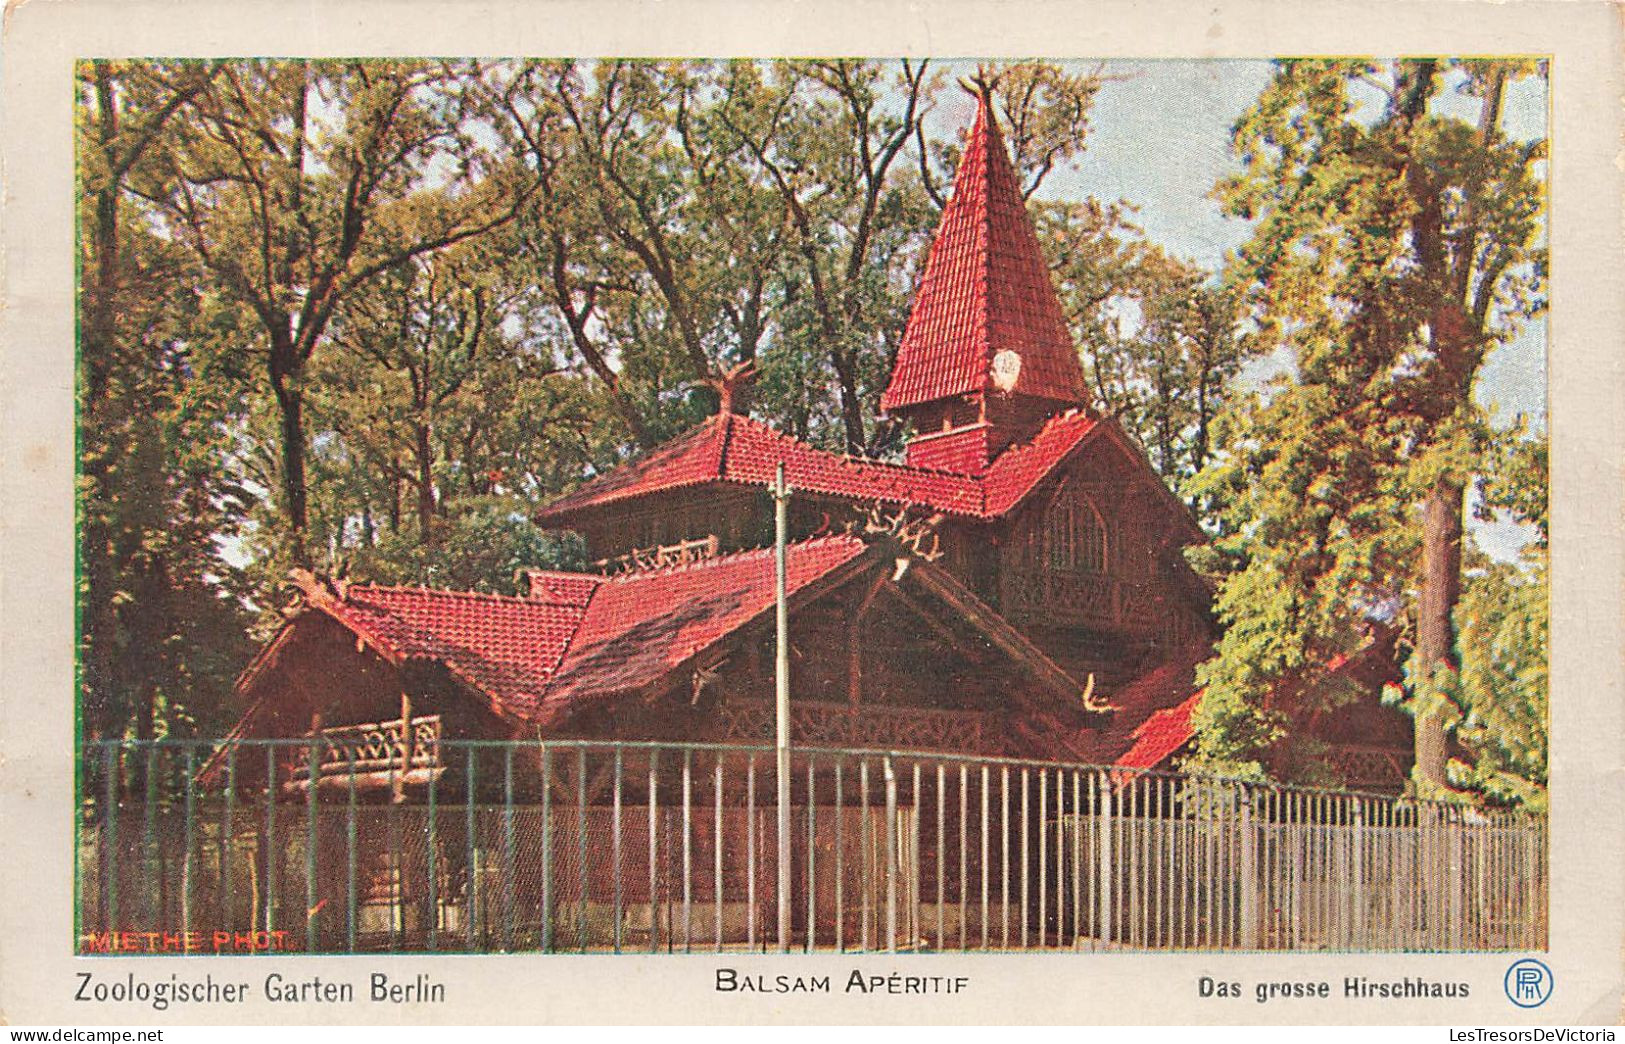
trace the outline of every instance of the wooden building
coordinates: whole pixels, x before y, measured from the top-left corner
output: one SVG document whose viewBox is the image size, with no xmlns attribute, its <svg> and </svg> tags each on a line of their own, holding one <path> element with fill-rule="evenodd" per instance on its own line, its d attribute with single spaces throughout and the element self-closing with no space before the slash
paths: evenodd
<svg viewBox="0 0 1625 1044">
<path fill-rule="evenodd" d="M 789 570 L 794 744 L 1007 755 L 1140 768 L 1164 767 L 1190 740 L 1194 665 L 1209 654 L 1216 632 L 1208 590 L 1180 553 L 1204 535 L 1117 422 L 1090 407 L 1082 369 L 995 121 L 982 103 L 881 406 L 914 430 L 902 463 L 835 455 L 798 441 L 743 413 L 732 388 L 717 415 L 666 445 L 593 479 L 539 513 L 541 525 L 582 533 L 598 572 L 530 571 L 522 597 L 339 583 L 305 576 L 303 605 L 242 676 L 240 736 L 326 735 L 331 767 L 405 759 L 412 770 L 377 775 L 398 793 L 441 771 L 440 737 L 571 738 L 761 743 L 772 741 L 773 571 L 769 485 L 781 464 L 793 490 Z M 1375 704 L 1383 657 L 1360 660 L 1369 692 L 1357 708 L 1316 722 L 1349 784 L 1395 790 L 1409 772 L 1409 734 L 1402 717 Z"/>
</svg>

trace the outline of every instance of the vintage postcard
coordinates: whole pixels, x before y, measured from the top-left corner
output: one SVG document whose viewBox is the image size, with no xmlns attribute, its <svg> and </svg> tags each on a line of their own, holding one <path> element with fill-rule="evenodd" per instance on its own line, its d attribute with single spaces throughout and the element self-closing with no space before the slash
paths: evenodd
<svg viewBox="0 0 1625 1044">
<path fill-rule="evenodd" d="M 1622 482 L 1620 21 L 1606 4 L 1320 3 L 1133 4 L 336 3 L 320 7 L 34 1 L 6 11 L 3 691 L 5 902 L 0 905 L 0 1018 L 11 1024 L 891 1022 L 1614 1024 L 1622 1017 Z"/>
</svg>

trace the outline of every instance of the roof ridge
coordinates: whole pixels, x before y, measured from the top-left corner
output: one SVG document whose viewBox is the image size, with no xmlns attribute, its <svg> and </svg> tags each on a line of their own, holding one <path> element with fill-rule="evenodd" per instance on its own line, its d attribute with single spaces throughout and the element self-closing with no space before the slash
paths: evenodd
<svg viewBox="0 0 1625 1044">
<path fill-rule="evenodd" d="M 983 332 L 983 375 L 990 373 L 995 351 L 991 334 L 991 301 L 993 290 L 993 225 L 992 214 L 993 150 L 996 145 L 1002 155 L 1004 148 L 988 94 L 978 95 L 978 116 L 972 131 L 973 138 L 979 128 L 982 132 L 978 143 L 981 147 L 981 168 L 980 172 L 982 205 L 980 214 L 981 238 L 979 249 L 980 261 L 975 270 L 980 292 L 975 297 L 973 304 Z"/>
<path fill-rule="evenodd" d="M 729 450 L 732 444 L 734 435 L 734 419 L 737 415 L 731 412 L 719 412 L 716 416 L 720 421 L 719 425 L 720 431 L 718 438 L 719 444 L 716 459 L 716 472 L 719 479 L 726 474 L 726 464 Z"/>
<path fill-rule="evenodd" d="M 781 430 L 769 422 L 758 420 L 754 418 L 745 418 L 755 426 L 779 438 L 809 451 L 855 467 L 874 466 L 925 475 L 975 481 L 977 477 L 946 469 L 913 464 L 903 461 L 892 461 L 881 458 L 824 449 L 792 434 Z"/>
<path fill-rule="evenodd" d="M 544 600 L 529 597 L 461 589 L 429 587 L 422 585 L 396 585 L 366 583 L 352 584 L 340 604 L 350 605 L 350 596 L 360 591 L 378 591 L 392 593 L 434 595 L 514 603 L 533 606 L 547 604 Z M 576 573 L 560 570 L 545 570 L 556 575 L 574 576 L 589 579 L 604 580 L 600 575 L 588 573 Z"/>
<path fill-rule="evenodd" d="M 631 569 L 603 578 L 605 584 L 625 582 L 630 580 L 695 571 L 741 560 L 773 551 L 773 545 L 765 545 L 758 547 L 740 549 L 689 562 L 655 566 L 641 569 Z M 789 542 L 786 548 L 793 549 L 804 548 L 815 544 L 851 541 L 863 542 L 861 538 L 849 533 L 841 532 L 821 534 Z"/>
</svg>

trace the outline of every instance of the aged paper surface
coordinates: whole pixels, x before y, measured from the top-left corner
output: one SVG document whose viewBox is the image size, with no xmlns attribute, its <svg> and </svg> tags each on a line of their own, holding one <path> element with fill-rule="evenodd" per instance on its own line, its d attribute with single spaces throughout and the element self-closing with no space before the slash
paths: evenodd
<svg viewBox="0 0 1625 1044">
<path fill-rule="evenodd" d="M 0 756 L 0 897 L 0 1021 L 12 1024 L 526 1022 L 1253 1023 L 1597 1024 L 1619 1022 L 1625 975 L 1625 848 L 1622 844 L 1625 542 L 1625 385 L 1620 152 L 1625 73 L 1618 9 L 1599 3 L 1096 3 L 757 4 L 732 2 L 225 4 L 32 0 L 6 9 L 4 78 L 4 354 L 0 366 Z M 74 61 L 94 56 L 734 56 L 827 55 L 1187 59 L 1327 55 L 1550 55 L 1552 280 L 1548 365 L 1552 468 L 1551 813 L 1549 948 L 1531 953 L 1133 953 L 595 956 L 545 955 L 428 956 L 76 957 L 73 936 L 74 608 Z M 87 970 L 108 982 L 183 978 L 244 985 L 242 1001 L 170 1005 L 75 999 Z M 1337 983 L 1358 976 L 1380 981 L 1415 976 L 1470 985 L 1468 999 L 1382 1002 L 1345 998 Z M 354 982 L 359 1001 L 272 1004 L 262 987 L 269 975 Z M 718 992 L 719 968 L 744 976 L 825 976 L 836 985 L 828 995 Z M 1514 959 L 1542 959 L 1555 986 L 1546 1005 L 1527 1010 L 1510 1003 L 1504 982 Z M 929 995 L 842 990 L 854 975 L 962 978 L 954 992 Z M 370 1004 L 367 983 L 378 972 L 395 981 L 443 984 L 445 999 L 423 1004 Z M 1255 1004 L 1253 986 L 1279 979 L 1332 982 L 1331 998 Z M 1202 977 L 1244 984 L 1238 1001 L 1199 997 Z"/>
</svg>

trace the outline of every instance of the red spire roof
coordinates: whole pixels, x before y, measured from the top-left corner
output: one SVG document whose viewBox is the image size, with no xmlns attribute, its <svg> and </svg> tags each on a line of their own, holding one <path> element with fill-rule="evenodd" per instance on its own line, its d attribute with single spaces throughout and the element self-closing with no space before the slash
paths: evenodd
<svg viewBox="0 0 1625 1044">
<path fill-rule="evenodd" d="M 1006 392 L 1077 405 L 1087 402 L 1083 374 L 1013 168 L 984 93 L 956 177 L 953 195 L 943 214 L 881 408 L 888 412 L 967 393 Z"/>
</svg>

